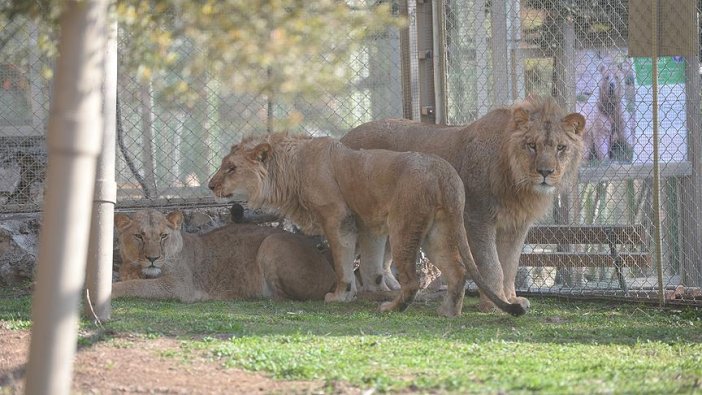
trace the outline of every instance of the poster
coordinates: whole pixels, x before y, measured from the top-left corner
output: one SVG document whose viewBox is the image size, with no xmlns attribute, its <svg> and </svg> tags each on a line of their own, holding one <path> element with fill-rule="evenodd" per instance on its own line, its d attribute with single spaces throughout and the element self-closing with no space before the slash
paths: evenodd
<svg viewBox="0 0 702 395">
<path fill-rule="evenodd" d="M 586 147 L 585 159 L 590 166 L 606 162 L 642 164 L 653 163 L 652 120 L 651 58 L 626 58 L 619 50 L 599 50 L 589 49 L 578 51 L 576 62 L 576 110 L 586 117 L 585 141 Z M 682 57 L 664 57 L 659 59 L 659 153 L 662 162 L 680 162 L 687 160 L 687 136 L 685 106 L 685 63 Z"/>
<path fill-rule="evenodd" d="M 661 162 L 681 162 L 687 160 L 686 96 L 685 91 L 685 60 L 681 57 L 663 57 L 658 59 L 658 88 L 659 152 Z M 634 163 L 649 163 L 653 162 L 652 84 L 652 58 L 634 58 L 634 68 L 636 75 L 636 93 L 635 100 L 638 119 L 635 132 L 637 137 L 634 142 Z"/>
</svg>

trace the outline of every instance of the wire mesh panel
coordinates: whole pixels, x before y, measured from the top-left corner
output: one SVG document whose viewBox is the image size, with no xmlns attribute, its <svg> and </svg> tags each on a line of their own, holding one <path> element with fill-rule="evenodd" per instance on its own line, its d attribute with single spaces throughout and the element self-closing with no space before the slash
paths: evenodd
<svg viewBox="0 0 702 395">
<path fill-rule="evenodd" d="M 386 31 L 369 36 L 349 58 L 350 78 L 341 90 L 319 86 L 314 95 L 302 95 L 284 100 L 260 94 L 235 91 L 218 76 L 203 72 L 196 75 L 183 73 L 183 65 L 199 50 L 186 40 L 177 41 L 177 61 L 166 71 L 148 78 L 128 57 L 132 41 L 140 39 L 124 28 L 119 29 L 118 122 L 117 182 L 119 207 L 202 206 L 216 204 L 206 186 L 209 177 L 219 165 L 219 161 L 234 143 L 246 135 L 288 130 L 316 135 L 339 136 L 352 127 L 373 119 L 402 116 L 402 91 L 399 28 L 389 26 Z M 48 111 L 51 68 L 37 44 L 39 26 L 18 17 L 0 27 L 0 175 L 0 212 L 39 211 L 41 207 L 46 159 L 45 134 Z M 186 95 L 172 95 L 173 87 L 182 82 L 190 88 Z M 306 59 L 312 73 L 315 65 L 326 61 L 324 57 Z M 267 70 L 261 70 L 260 79 L 267 79 Z"/>
<path fill-rule="evenodd" d="M 507 106 L 532 94 L 555 96 L 567 112 L 580 112 L 586 119 L 586 150 L 577 185 L 559 196 L 550 215 L 534 227 L 526 239 L 518 281 L 519 290 L 531 292 L 657 298 L 662 288 L 669 299 L 688 301 L 702 300 L 702 137 L 700 132 L 699 5 L 694 0 L 658 1 L 655 10 L 653 0 L 491 0 L 444 0 L 446 61 L 446 117 L 450 124 L 468 124 L 497 107 Z M 117 179 L 119 207 L 195 207 L 215 204 L 206 185 L 224 153 L 244 135 L 286 130 L 338 137 L 350 128 L 370 120 L 425 115 L 417 98 L 432 99 L 436 69 L 429 66 L 437 37 L 417 28 L 430 25 L 429 5 L 396 0 L 392 9 L 408 16 L 409 27 L 401 33 L 395 27 L 369 37 L 348 60 L 352 75 L 340 92 L 320 87 L 315 94 L 287 99 L 233 90 L 220 76 L 206 73 L 184 73 L 182 64 L 201 50 L 185 40 L 177 41 L 178 60 L 166 72 L 151 76 L 130 64 L 126 56 L 135 37 L 126 29 L 119 30 L 118 123 Z M 49 104 L 51 65 L 44 55 L 39 26 L 20 17 L 0 22 L 0 212 L 40 211 L 46 162 L 45 134 Z M 169 94 L 181 82 L 190 87 L 187 97 Z M 660 161 L 660 183 L 654 176 L 654 160 Z M 309 58 L 310 70 L 325 58 Z M 270 77 L 271 69 L 258 72 L 262 80 Z M 659 121 L 654 129 L 654 107 Z M 656 31 L 660 41 L 651 39 Z M 650 57 L 659 54 L 656 64 Z"/>
<path fill-rule="evenodd" d="M 402 116 L 402 90 L 400 76 L 400 46 L 398 29 L 391 28 L 386 31 L 372 36 L 349 59 L 352 76 L 341 92 L 320 87 L 314 97 L 302 96 L 284 101 L 262 95 L 233 91 L 215 76 L 206 74 L 185 80 L 193 89 L 196 99 L 189 104 L 179 104 L 177 100 L 166 96 L 152 83 L 147 83 L 126 72 L 120 73 L 118 86 L 120 123 L 118 129 L 120 150 L 117 163 L 118 199 L 121 206 L 205 205 L 213 203 L 211 192 L 206 187 L 209 177 L 219 165 L 219 161 L 234 143 L 246 135 L 289 130 L 315 135 L 339 136 L 351 127 L 373 119 Z M 184 43 L 180 48 L 180 57 L 185 59 L 197 50 Z M 120 46 L 129 46 L 129 32 L 122 31 L 120 35 Z M 172 81 L 186 78 L 174 70 L 165 77 Z M 268 78 L 266 69 L 260 72 L 260 79 Z M 324 59 L 308 59 L 309 62 L 324 62 Z"/>
<path fill-rule="evenodd" d="M 0 211 L 37 211 L 42 201 L 43 192 L 42 183 L 45 175 L 46 153 L 44 133 L 48 112 L 48 84 L 45 76 L 49 69 L 46 60 L 42 58 L 37 49 L 37 26 L 22 18 L 16 18 L 11 21 L 0 21 L 0 86 L 0 203 Z"/>
<path fill-rule="evenodd" d="M 662 37 L 668 34 L 677 45 L 658 59 L 658 86 L 660 185 L 653 182 L 654 146 L 652 112 L 653 99 L 651 54 L 628 55 L 631 40 L 648 34 L 649 42 L 642 44 L 651 50 L 651 1 L 597 1 L 509 0 L 502 2 L 479 0 L 453 0 L 447 2 L 447 22 L 449 123 L 467 124 L 493 109 L 522 99 L 530 94 L 555 96 L 567 112 L 577 111 L 586 117 L 586 152 L 577 186 L 569 193 L 562 193 L 549 217 L 531 231 L 524 248 L 518 284 L 520 290 L 543 293 L 592 294 L 657 298 L 660 290 L 656 265 L 655 220 L 653 202 L 657 185 L 660 198 L 662 284 L 669 299 L 693 300 L 699 296 L 702 268 L 699 229 L 700 202 L 695 193 L 700 190 L 699 155 L 699 71 L 698 6 L 696 2 L 662 2 L 658 26 Z M 631 19 L 648 26 L 635 32 L 628 26 Z"/>
</svg>

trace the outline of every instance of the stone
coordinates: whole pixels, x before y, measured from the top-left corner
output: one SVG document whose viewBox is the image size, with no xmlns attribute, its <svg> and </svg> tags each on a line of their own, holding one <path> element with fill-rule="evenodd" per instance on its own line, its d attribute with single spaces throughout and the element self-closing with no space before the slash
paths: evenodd
<svg viewBox="0 0 702 395">
<path fill-rule="evenodd" d="M 0 285 L 10 286 L 15 285 L 20 285 L 33 279 L 36 258 L 38 251 L 38 230 L 40 225 L 38 217 L 14 219 L 0 221 Z"/>
</svg>

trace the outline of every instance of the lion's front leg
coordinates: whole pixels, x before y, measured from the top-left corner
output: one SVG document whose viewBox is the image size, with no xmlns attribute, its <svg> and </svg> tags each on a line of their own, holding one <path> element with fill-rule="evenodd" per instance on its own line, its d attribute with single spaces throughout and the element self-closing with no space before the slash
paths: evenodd
<svg viewBox="0 0 702 395">
<path fill-rule="evenodd" d="M 504 277 L 504 292 L 507 300 L 513 303 L 519 303 L 525 306 L 529 306 L 529 301 L 525 298 L 516 296 L 515 282 L 519 264 L 519 260 L 524 242 L 529 226 L 525 225 L 517 229 L 498 229 L 496 236 L 497 253 L 501 264 Z"/>
<path fill-rule="evenodd" d="M 357 291 L 355 279 L 353 271 L 353 266 L 357 236 L 357 231 L 354 218 L 350 216 L 346 216 L 340 221 L 335 221 L 329 217 L 323 227 L 325 234 L 329 243 L 333 258 L 336 277 L 336 287 L 334 292 L 327 293 L 325 296 L 325 302 L 345 302 L 352 301 L 356 296 Z"/>
<path fill-rule="evenodd" d="M 127 297 L 136 297 L 152 299 L 174 299 L 179 298 L 174 289 L 176 287 L 160 278 L 155 279 L 137 279 L 117 282 L 112 284 L 112 298 Z"/>
<path fill-rule="evenodd" d="M 374 235 L 367 231 L 362 229 L 359 231 L 360 261 L 360 265 L 359 269 L 362 281 L 362 286 L 361 291 L 372 292 L 383 292 L 390 291 L 385 282 L 384 263 L 385 248 L 387 238 L 385 235 L 379 236 Z"/>
</svg>

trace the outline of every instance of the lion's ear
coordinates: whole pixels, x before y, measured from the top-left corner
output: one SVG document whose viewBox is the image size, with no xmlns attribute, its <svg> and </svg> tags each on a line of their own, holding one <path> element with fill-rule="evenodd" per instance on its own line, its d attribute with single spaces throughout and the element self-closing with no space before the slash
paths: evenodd
<svg viewBox="0 0 702 395">
<path fill-rule="evenodd" d="M 175 211 L 168 213 L 166 216 L 167 221 L 169 222 L 172 228 L 177 230 L 181 229 L 181 226 L 184 220 L 184 219 L 183 215 L 181 211 Z"/>
<path fill-rule="evenodd" d="M 261 143 L 252 149 L 249 154 L 250 158 L 257 161 L 264 162 L 268 159 L 271 148 L 270 144 L 266 143 Z"/>
<path fill-rule="evenodd" d="M 571 113 L 562 119 L 562 122 L 574 129 L 576 134 L 581 134 L 584 129 L 585 125 L 585 120 L 584 116 L 579 113 Z"/>
<path fill-rule="evenodd" d="M 521 107 L 515 107 L 512 112 L 512 117 L 514 121 L 516 126 L 520 126 L 525 123 L 529 121 L 529 113 L 525 108 Z"/>
<path fill-rule="evenodd" d="M 126 214 L 116 213 L 114 216 L 114 224 L 118 232 L 121 233 L 130 225 L 132 221 L 130 217 Z"/>
</svg>

